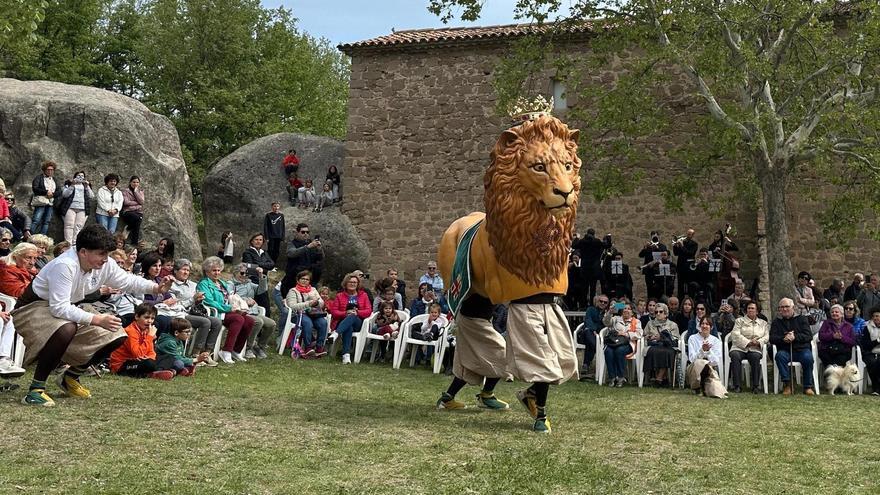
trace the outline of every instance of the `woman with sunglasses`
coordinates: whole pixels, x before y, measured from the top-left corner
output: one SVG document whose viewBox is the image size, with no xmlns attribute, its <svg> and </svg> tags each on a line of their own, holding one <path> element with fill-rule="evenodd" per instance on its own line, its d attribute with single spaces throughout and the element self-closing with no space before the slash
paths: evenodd
<svg viewBox="0 0 880 495">
<path fill-rule="evenodd" d="M 861 316 L 861 312 L 855 300 L 851 300 L 843 303 L 843 310 L 844 320 L 852 325 L 854 333 L 859 338 L 865 330 L 867 322 Z"/>
<path fill-rule="evenodd" d="M 680 336 L 678 326 L 668 319 L 668 306 L 663 303 L 654 303 L 654 317 L 647 323 L 644 332 L 647 349 L 645 357 L 644 368 L 651 378 L 652 384 L 656 387 L 661 386 L 665 387 L 670 385 L 669 378 L 669 371 L 673 366 Z"/>
<path fill-rule="evenodd" d="M 11 245 L 13 238 L 12 232 L 8 229 L 0 226 L 0 256 L 8 256 L 11 251 Z"/>
</svg>

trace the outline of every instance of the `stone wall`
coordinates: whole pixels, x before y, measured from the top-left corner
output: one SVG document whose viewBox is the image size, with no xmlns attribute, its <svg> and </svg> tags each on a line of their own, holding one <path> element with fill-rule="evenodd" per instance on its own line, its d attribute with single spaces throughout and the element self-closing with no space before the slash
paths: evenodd
<svg viewBox="0 0 880 495">
<path fill-rule="evenodd" d="M 344 208 L 372 252 L 372 276 L 381 276 L 389 266 L 399 269 L 403 278 L 411 283 L 423 273 L 426 260 L 435 258 L 440 235 L 455 218 L 482 208 L 482 176 L 489 159 L 489 153 L 506 121 L 493 113 L 496 98 L 491 83 L 497 60 L 506 53 L 503 46 L 488 45 L 477 47 L 358 52 L 353 55 L 344 184 L 348 196 Z M 692 227 L 701 246 L 710 244 L 713 232 L 729 222 L 734 226 L 744 277 L 749 283 L 758 276 L 757 206 L 740 199 L 730 206 L 727 218 L 712 218 L 695 202 L 687 203 L 683 212 L 666 212 L 655 184 L 680 168 L 667 154 L 674 144 L 688 139 L 691 129 L 680 126 L 663 138 L 646 139 L 643 146 L 651 162 L 629 164 L 627 170 L 644 175 L 633 195 L 596 202 L 589 193 L 582 194 L 577 227 L 580 233 L 593 226 L 599 235 L 610 232 L 633 273 L 636 295 L 644 294 L 644 282 L 636 269 L 642 262 L 635 256 L 648 239 L 650 229 L 659 229 L 670 248 L 672 236 Z M 820 230 L 812 217 L 820 206 L 797 201 L 798 208 L 792 211 L 790 232 L 804 232 L 792 242 L 794 268 L 810 270 L 823 286 L 846 270 L 864 269 L 880 252 L 876 243 L 858 242 L 859 253 L 855 255 L 815 249 Z M 719 197 L 727 197 L 738 165 L 733 165 L 707 187 Z M 585 178 L 591 178 L 590 137 L 582 133 L 580 146 L 583 148 Z M 694 114 L 701 110 L 678 97 L 673 106 L 683 114 Z M 615 80 L 616 63 L 606 72 L 590 75 L 605 83 Z M 569 96 L 569 105 L 590 105 Z M 564 111 L 556 115 L 567 121 Z"/>
</svg>

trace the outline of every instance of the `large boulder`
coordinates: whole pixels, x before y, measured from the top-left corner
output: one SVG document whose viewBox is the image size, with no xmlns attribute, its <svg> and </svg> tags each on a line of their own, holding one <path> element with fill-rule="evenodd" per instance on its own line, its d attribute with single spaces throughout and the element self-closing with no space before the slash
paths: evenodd
<svg viewBox="0 0 880 495">
<path fill-rule="evenodd" d="M 200 259 L 201 255 L 191 189 L 176 130 L 166 117 L 156 114 L 134 99 L 101 89 L 44 81 L 22 81 L 0 78 L 0 177 L 15 191 L 20 206 L 25 206 L 31 194 L 31 182 L 40 172 L 41 163 L 49 159 L 57 164 L 56 176 L 62 181 L 83 169 L 95 192 L 103 185 L 103 176 L 112 172 L 122 176 L 122 187 L 127 185 L 129 176 L 138 175 L 147 195 L 142 230 L 144 239 L 152 243 L 165 236 L 175 238 L 177 255 Z M 62 221 L 55 216 L 50 233 L 56 239 L 61 239 Z M 89 222 L 94 220 L 94 208 L 89 214 Z"/>
<path fill-rule="evenodd" d="M 281 167 L 282 160 L 288 149 L 296 149 L 300 160 L 299 177 L 315 179 L 317 189 L 323 182 L 329 167 L 335 164 L 342 174 L 344 148 L 342 143 L 331 138 L 291 133 L 280 133 L 263 137 L 243 146 L 221 160 L 210 170 L 203 182 L 203 212 L 207 237 L 212 254 L 216 252 L 223 232 L 233 231 L 235 243 L 235 259 L 239 260 L 251 235 L 262 231 L 265 213 L 270 210 L 272 201 L 283 204 L 288 242 L 292 237 L 297 223 L 303 222 L 309 224 L 312 235 L 320 235 L 325 252 L 325 267 L 321 282 L 335 288 L 346 272 L 358 268 L 364 269 L 369 266 L 370 253 L 366 244 L 358 235 L 350 220 L 335 206 L 316 212 L 289 206 L 286 179 Z M 279 269 L 284 269 L 286 242 L 279 260 Z"/>
</svg>

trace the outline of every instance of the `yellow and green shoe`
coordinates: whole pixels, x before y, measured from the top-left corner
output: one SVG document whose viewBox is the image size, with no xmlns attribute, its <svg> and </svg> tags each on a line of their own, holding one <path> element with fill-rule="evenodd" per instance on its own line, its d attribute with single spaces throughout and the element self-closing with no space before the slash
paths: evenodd
<svg viewBox="0 0 880 495">
<path fill-rule="evenodd" d="M 482 392 L 476 395 L 476 401 L 479 407 L 494 410 L 505 410 L 509 409 L 509 405 L 505 402 L 498 399 L 496 397 L 493 393 L 486 394 Z"/>
<path fill-rule="evenodd" d="M 59 376 L 57 383 L 63 394 L 72 397 L 87 399 L 91 398 L 92 396 L 89 390 L 82 385 L 79 381 L 65 374 Z"/>
<path fill-rule="evenodd" d="M 436 406 L 438 410 L 457 410 L 464 409 L 467 407 L 463 402 L 456 400 L 445 392 L 437 402 Z"/>
<path fill-rule="evenodd" d="M 22 404 L 27 405 L 49 407 L 55 406 L 54 400 L 46 394 L 44 389 L 31 389 L 25 397 L 21 401 Z"/>
<path fill-rule="evenodd" d="M 549 434 L 552 430 L 549 418 L 543 417 L 545 418 L 540 418 L 536 420 L 533 427 L 533 431 L 540 433 Z"/>
</svg>

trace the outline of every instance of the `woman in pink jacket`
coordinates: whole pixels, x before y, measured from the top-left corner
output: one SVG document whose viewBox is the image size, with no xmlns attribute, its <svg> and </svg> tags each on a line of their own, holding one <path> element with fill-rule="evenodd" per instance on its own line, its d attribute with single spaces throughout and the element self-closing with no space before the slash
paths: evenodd
<svg viewBox="0 0 880 495">
<path fill-rule="evenodd" d="M 352 273 L 348 273 L 342 281 L 342 289 L 338 292 L 335 302 L 331 307 L 332 320 L 337 323 L 336 330 L 342 341 L 342 363 L 347 364 L 351 363 L 350 351 L 353 332 L 360 329 L 364 319 L 370 318 L 372 307 L 369 297 L 362 287 L 360 278 Z"/>
</svg>

